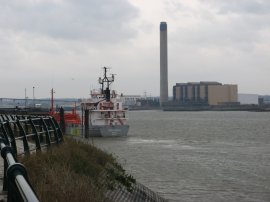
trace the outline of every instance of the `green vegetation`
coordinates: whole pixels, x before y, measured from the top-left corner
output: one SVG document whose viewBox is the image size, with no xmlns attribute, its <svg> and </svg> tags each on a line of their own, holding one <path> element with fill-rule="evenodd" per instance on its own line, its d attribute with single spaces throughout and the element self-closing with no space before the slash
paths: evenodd
<svg viewBox="0 0 270 202">
<path fill-rule="evenodd" d="M 91 145 L 85 144 L 69 138 L 66 138 L 64 143 L 51 149 L 47 152 L 42 152 L 25 157 L 18 160 L 26 166 L 30 182 L 34 188 L 41 201 L 59 201 L 57 202 L 66 201 L 105 201 L 104 193 L 108 189 L 112 190 L 120 186 L 126 187 L 131 192 L 136 180 L 131 176 L 126 174 L 124 169 L 119 165 L 114 157 Z"/>
</svg>

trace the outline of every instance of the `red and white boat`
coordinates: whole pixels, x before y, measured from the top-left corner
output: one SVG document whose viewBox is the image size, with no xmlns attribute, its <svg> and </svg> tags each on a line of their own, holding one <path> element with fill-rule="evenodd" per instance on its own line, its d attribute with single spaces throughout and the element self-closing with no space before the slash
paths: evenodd
<svg viewBox="0 0 270 202">
<path fill-rule="evenodd" d="M 82 100 L 81 104 L 81 108 L 84 113 L 85 119 L 84 123 L 85 133 L 91 136 L 109 137 L 116 136 L 127 136 L 129 130 L 128 119 L 127 115 L 128 111 L 123 108 L 122 102 L 120 98 L 114 90 L 110 91 L 110 86 L 114 81 L 115 76 L 113 75 L 110 77 L 107 76 L 108 68 L 104 66 L 104 74 L 103 78 L 99 78 L 99 84 L 101 84 L 101 89 L 97 91 L 91 91 L 91 99 Z"/>
</svg>

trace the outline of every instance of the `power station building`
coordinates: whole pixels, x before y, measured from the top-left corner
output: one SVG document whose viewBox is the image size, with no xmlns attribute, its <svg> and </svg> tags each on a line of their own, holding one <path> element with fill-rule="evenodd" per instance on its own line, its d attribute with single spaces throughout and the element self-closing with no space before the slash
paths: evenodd
<svg viewBox="0 0 270 202">
<path fill-rule="evenodd" d="M 168 97 L 168 58 L 167 35 L 167 22 L 160 22 L 160 106 L 164 107 L 168 106 L 183 105 L 196 105 L 207 106 L 228 105 L 232 105 L 239 104 L 238 99 L 238 90 L 237 85 L 229 84 L 222 84 L 218 82 L 199 82 L 177 83 L 173 88 L 173 102 L 169 102 Z"/>
<path fill-rule="evenodd" d="M 202 82 L 175 83 L 177 84 L 173 87 L 173 98 L 174 102 L 181 104 L 196 105 L 208 105 L 212 106 L 219 105 L 225 105 L 236 104 L 238 101 L 238 89 L 237 85 L 229 84 L 224 84 L 224 85 L 218 82 L 205 82 L 201 81 Z"/>
</svg>

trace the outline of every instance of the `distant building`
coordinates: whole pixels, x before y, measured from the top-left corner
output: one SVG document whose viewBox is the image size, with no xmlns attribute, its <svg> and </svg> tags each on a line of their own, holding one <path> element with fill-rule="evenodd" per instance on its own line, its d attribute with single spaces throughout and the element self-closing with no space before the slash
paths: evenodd
<svg viewBox="0 0 270 202">
<path fill-rule="evenodd" d="M 238 92 L 237 85 L 228 84 L 224 84 L 224 85 L 218 82 L 205 82 L 201 81 L 202 82 L 175 83 L 177 84 L 173 87 L 173 98 L 174 102 L 176 102 L 180 104 L 203 105 L 224 105 L 239 104 L 238 101 L 237 90 Z"/>
<path fill-rule="evenodd" d="M 155 109 L 160 107 L 159 97 L 151 97 L 136 95 L 121 95 L 121 101 L 123 102 L 123 106 L 128 108 L 131 110 L 149 109 Z"/>
<path fill-rule="evenodd" d="M 259 99 L 259 104 L 262 105 L 270 105 L 270 95 L 263 95 L 259 96 L 258 101 Z"/>
<path fill-rule="evenodd" d="M 122 95 L 121 98 L 122 101 L 124 106 L 133 106 L 137 105 L 137 100 L 141 99 L 141 96 L 139 95 Z"/>
<path fill-rule="evenodd" d="M 243 105 L 244 104 L 253 104 L 257 105 L 258 104 L 259 96 L 258 94 L 238 94 L 238 102 Z"/>
</svg>

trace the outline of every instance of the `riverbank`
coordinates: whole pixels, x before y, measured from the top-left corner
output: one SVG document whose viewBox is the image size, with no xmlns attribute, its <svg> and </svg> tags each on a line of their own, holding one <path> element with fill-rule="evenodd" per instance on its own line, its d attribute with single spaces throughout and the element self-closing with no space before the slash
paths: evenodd
<svg viewBox="0 0 270 202">
<path fill-rule="evenodd" d="M 97 202 L 106 200 L 106 190 L 112 190 L 119 187 L 123 187 L 129 191 L 132 191 L 135 181 L 133 177 L 125 173 L 125 170 L 117 162 L 113 156 L 102 151 L 95 147 L 77 141 L 70 138 L 66 138 L 65 142 L 61 145 L 52 149 L 45 153 L 37 153 L 20 159 L 27 169 L 30 181 L 41 201 L 92 201 Z"/>
<path fill-rule="evenodd" d="M 153 110 L 172 111 L 242 111 L 261 112 L 270 112 L 270 106 L 268 105 L 234 105 L 231 106 L 227 105 L 219 105 L 215 106 L 205 105 L 190 105 L 168 104 L 166 105 L 165 103 L 165 105 L 161 107 L 157 106 L 130 106 L 129 109 L 131 111 Z"/>
<path fill-rule="evenodd" d="M 242 111 L 261 112 L 270 112 L 270 106 L 250 105 L 235 105 L 230 106 L 224 105 L 211 106 L 207 105 L 166 105 L 162 107 L 163 111 Z"/>
<path fill-rule="evenodd" d="M 131 175 L 127 174 L 120 164 L 117 161 L 115 157 L 95 147 L 89 142 L 83 143 L 84 139 L 80 139 L 66 138 L 64 143 L 55 148 L 51 149 L 45 153 L 37 153 L 27 157 L 21 158 L 20 162 L 24 164 L 29 175 L 29 179 L 40 200 L 43 201 L 83 201 L 92 201 L 96 202 L 105 201 L 115 201 L 120 202 L 131 201 L 138 202 L 142 201 L 157 202 L 161 202 L 166 201 L 148 188 L 137 182 Z"/>
</svg>

